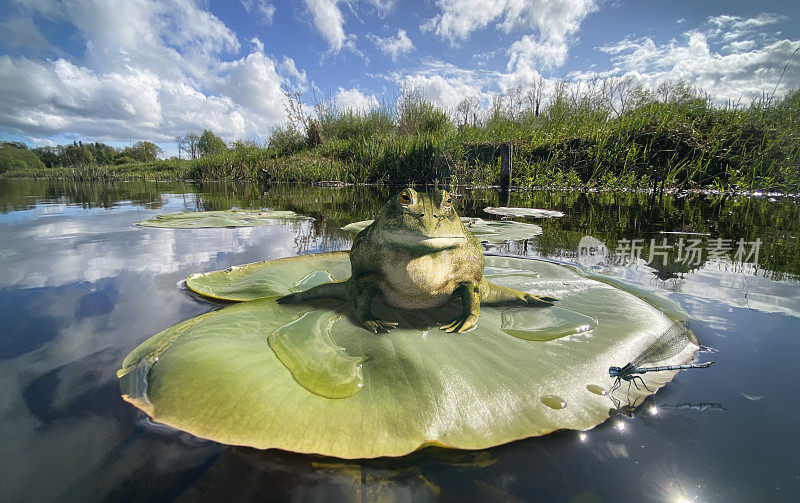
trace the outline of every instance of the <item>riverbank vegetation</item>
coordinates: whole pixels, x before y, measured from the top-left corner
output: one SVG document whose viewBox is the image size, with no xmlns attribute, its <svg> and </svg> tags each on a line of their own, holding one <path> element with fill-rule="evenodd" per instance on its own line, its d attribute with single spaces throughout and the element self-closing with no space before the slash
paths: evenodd
<svg viewBox="0 0 800 503">
<path fill-rule="evenodd" d="M 496 185 L 500 163 L 499 148 L 502 143 L 513 143 L 513 185 L 520 187 L 594 187 L 660 189 L 667 187 L 734 190 L 770 190 L 793 192 L 800 190 L 800 91 L 792 91 L 782 98 L 765 98 L 746 103 L 716 104 L 712 98 L 680 82 L 664 82 L 653 92 L 631 79 L 611 79 L 578 84 L 559 83 L 547 90 L 542 80 L 526 88 L 516 88 L 482 106 L 477 97 L 467 97 L 450 113 L 418 93 L 406 91 L 394 102 L 363 111 L 338 108 L 331 99 L 305 103 L 301 94 L 286 92 L 287 122 L 269 132 L 266 146 L 240 140 L 227 145 L 210 131 L 176 138 L 181 158 L 157 160 L 158 146 L 145 141 L 119 150 L 100 143 L 30 149 L 20 144 L 5 143 L 0 150 L 0 169 L 8 177 L 37 177 L 83 179 L 137 179 L 248 180 L 270 182 L 327 182 L 390 184 L 439 183 L 462 185 Z"/>
</svg>

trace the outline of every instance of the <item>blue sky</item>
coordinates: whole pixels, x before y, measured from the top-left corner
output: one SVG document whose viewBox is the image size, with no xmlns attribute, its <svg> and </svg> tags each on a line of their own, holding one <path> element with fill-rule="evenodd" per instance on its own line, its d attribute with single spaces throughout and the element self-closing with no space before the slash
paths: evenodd
<svg viewBox="0 0 800 503">
<path fill-rule="evenodd" d="M 0 137 L 42 146 L 77 139 L 121 144 L 128 141 L 151 140 L 174 152 L 174 136 L 210 129 L 229 141 L 248 138 L 263 141 L 270 128 L 284 120 L 283 86 L 302 91 L 309 102 L 314 95 L 335 100 L 340 106 L 367 108 L 379 102 L 393 103 L 403 87 L 416 89 L 449 110 L 465 97 L 474 96 L 486 106 L 494 95 L 516 87 L 525 89 L 540 78 L 548 91 L 556 78 L 576 84 L 587 80 L 631 76 L 654 89 L 664 79 L 682 79 L 711 93 L 721 102 L 729 99 L 746 101 L 773 89 L 789 56 L 800 44 L 800 5 L 797 1 L 725 2 L 586 0 L 443 0 L 412 2 L 393 0 L 302 0 L 157 1 L 149 0 L 0 0 Z M 776 94 L 800 87 L 800 53 L 788 67 Z"/>
</svg>

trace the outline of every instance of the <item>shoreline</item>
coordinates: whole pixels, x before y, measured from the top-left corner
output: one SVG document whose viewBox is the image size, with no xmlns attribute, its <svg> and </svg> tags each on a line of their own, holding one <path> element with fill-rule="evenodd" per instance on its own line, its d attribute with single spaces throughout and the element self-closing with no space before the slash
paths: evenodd
<svg viewBox="0 0 800 503">
<path fill-rule="evenodd" d="M 62 176 L 39 176 L 26 174 L 18 176 L 10 176 L 14 172 L 8 172 L 0 176 L 0 180 L 52 180 L 78 182 L 101 182 L 105 183 L 128 182 L 170 182 L 194 184 L 213 183 L 235 183 L 273 185 L 291 185 L 334 188 L 355 187 L 395 188 L 412 187 L 450 187 L 469 190 L 491 190 L 502 191 L 500 185 L 463 184 L 451 183 L 387 183 L 373 182 L 357 183 L 334 180 L 312 181 L 286 181 L 282 180 L 270 181 L 231 178 L 225 179 L 200 179 L 173 177 L 159 178 L 142 176 L 120 177 L 103 177 L 81 178 Z M 703 188 L 686 188 L 675 186 L 666 186 L 662 188 L 642 187 L 590 186 L 583 185 L 569 186 L 532 186 L 510 185 L 508 191 L 512 193 L 531 191 L 547 191 L 589 193 L 629 193 L 651 195 L 667 195 L 681 197 L 688 195 L 699 195 L 779 198 L 800 199 L 800 192 L 787 192 L 763 190 L 746 190 Z"/>
</svg>

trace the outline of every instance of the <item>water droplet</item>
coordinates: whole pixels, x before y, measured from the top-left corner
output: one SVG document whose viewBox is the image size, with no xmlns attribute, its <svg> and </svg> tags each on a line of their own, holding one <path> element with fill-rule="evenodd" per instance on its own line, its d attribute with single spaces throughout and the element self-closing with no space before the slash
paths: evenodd
<svg viewBox="0 0 800 503">
<path fill-rule="evenodd" d="M 312 393 L 328 398 L 345 398 L 355 394 L 363 387 L 362 359 L 350 356 L 330 338 L 331 327 L 343 316 L 334 311 L 328 310 L 310 311 L 297 319 L 277 329 L 268 336 L 269 346 L 299 384 Z"/>
<path fill-rule="evenodd" d="M 307 290 L 318 285 L 334 281 L 334 279 L 329 271 L 325 270 L 317 270 L 308 274 L 293 284 L 289 289 L 290 292 L 294 293 Z"/>
<path fill-rule="evenodd" d="M 521 339 L 533 341 L 548 341 L 571 335 L 589 331 L 597 326 L 597 320 L 571 310 L 557 307 L 539 308 L 527 306 L 522 307 L 508 308 L 502 312 L 501 329 L 508 334 Z"/>
<path fill-rule="evenodd" d="M 601 396 L 605 396 L 607 393 L 606 389 L 601 386 L 593 384 L 590 384 L 586 386 L 587 390 L 593 393 Z"/>
<path fill-rule="evenodd" d="M 545 405 L 553 409 L 559 410 L 566 408 L 567 404 L 565 400 L 559 396 L 553 395 L 546 395 L 541 398 L 541 402 Z"/>
</svg>

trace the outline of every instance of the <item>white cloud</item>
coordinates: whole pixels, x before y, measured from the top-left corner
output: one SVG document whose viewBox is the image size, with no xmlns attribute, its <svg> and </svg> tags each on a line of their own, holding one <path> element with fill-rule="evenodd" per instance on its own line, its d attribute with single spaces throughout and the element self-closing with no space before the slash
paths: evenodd
<svg viewBox="0 0 800 503">
<path fill-rule="evenodd" d="M 47 41 L 35 25 L 30 17 L 24 16 L 8 17 L 4 22 L 0 23 L 0 28 L 4 35 L 4 39 L 2 43 L 14 47 L 24 47 L 38 49 L 47 47 Z"/>
<path fill-rule="evenodd" d="M 563 65 L 567 56 L 571 37 L 577 32 L 583 19 L 598 7 L 595 0 L 567 0 L 558 2 L 545 0 L 504 0 L 489 2 L 478 0 L 437 0 L 440 12 L 420 25 L 422 30 L 434 32 L 438 37 L 455 45 L 459 41 L 467 39 L 473 31 L 482 30 L 492 25 L 497 30 L 509 33 L 520 29 L 533 32 L 525 35 L 509 47 L 508 71 L 530 72 L 538 68 L 551 68 Z"/>
<path fill-rule="evenodd" d="M 740 41 L 732 41 L 724 48 L 735 52 L 741 52 L 745 51 L 752 50 L 756 45 L 755 41 L 751 40 L 744 40 Z"/>
<path fill-rule="evenodd" d="M 242 5 L 248 14 L 256 15 L 261 23 L 268 25 L 272 24 L 275 12 L 275 6 L 269 0 L 241 0 Z"/>
<path fill-rule="evenodd" d="M 650 38 L 628 39 L 598 49 L 610 55 L 614 67 L 602 76 L 636 74 L 653 88 L 660 81 L 667 79 L 680 79 L 710 93 L 719 101 L 759 98 L 763 93 L 771 93 L 777 82 L 784 66 L 793 52 L 800 44 L 800 40 L 773 40 L 758 33 L 751 33 L 752 38 L 742 39 L 751 29 L 779 22 L 782 17 L 763 14 L 755 18 L 746 19 L 730 16 L 719 16 L 709 19 L 706 30 L 689 30 L 679 38 L 659 45 Z M 800 61 L 795 60 L 788 67 L 776 93 L 781 94 L 791 89 L 800 87 Z M 726 54 L 713 49 L 719 43 Z"/>
<path fill-rule="evenodd" d="M 463 69 L 451 64 L 436 60 L 427 60 L 422 63 L 419 69 L 412 73 L 393 73 L 390 77 L 398 86 L 406 90 L 418 92 L 428 99 L 448 110 L 453 111 L 461 100 L 466 97 L 475 96 L 485 103 L 489 101 L 491 94 L 486 90 L 495 85 L 497 74 Z"/>
<path fill-rule="evenodd" d="M 411 52 L 414 48 L 413 43 L 407 35 L 406 31 L 402 29 L 398 29 L 396 36 L 383 38 L 373 35 L 369 35 L 368 37 L 377 47 L 383 53 L 390 56 L 393 61 L 397 61 L 398 57 L 402 54 Z"/>
<path fill-rule="evenodd" d="M 737 16 L 725 15 L 721 15 L 708 18 L 707 22 L 712 28 L 709 33 L 714 36 L 721 36 L 726 40 L 732 40 L 755 32 L 766 26 L 776 24 L 783 21 L 788 21 L 787 17 L 770 13 L 762 13 L 754 18 L 744 18 Z"/>
<path fill-rule="evenodd" d="M 303 91 L 307 82 L 307 78 L 305 70 L 300 71 L 297 67 L 295 61 L 291 58 L 284 55 L 281 66 L 285 74 L 289 76 L 294 78 L 299 89 L 299 90 Z"/>
<path fill-rule="evenodd" d="M 394 5 L 394 0 L 367 0 L 368 3 L 376 10 L 379 17 L 383 17 L 387 15 L 392 9 Z"/>
<path fill-rule="evenodd" d="M 376 107 L 379 105 L 379 101 L 374 94 L 366 95 L 356 88 L 346 89 L 339 87 L 335 97 L 335 102 L 338 109 L 359 111 L 364 112 Z"/>
<path fill-rule="evenodd" d="M 307 7 L 312 16 L 314 25 L 321 35 L 328 43 L 331 51 L 337 52 L 346 47 L 355 48 L 355 36 L 346 34 L 344 28 L 344 18 L 342 13 L 338 6 L 339 0 L 304 0 Z"/>
<path fill-rule="evenodd" d="M 57 134 L 72 134 L 102 141 L 117 141 L 128 138 L 170 142 L 176 135 L 205 128 L 211 129 L 227 140 L 266 134 L 270 127 L 284 118 L 280 86 L 285 83 L 298 88 L 305 86 L 306 76 L 291 58 L 284 57 L 280 63 L 264 52 L 264 44 L 254 37 L 249 54 L 231 59 L 241 48 L 235 34 L 211 13 L 202 9 L 192 0 L 180 0 L 167 4 L 151 0 L 107 1 L 96 0 L 61 4 L 25 3 L 26 13 L 71 24 L 76 30 L 75 38 L 85 44 L 86 50 L 81 65 L 69 59 L 38 60 L 22 57 L 0 56 L 0 126 L 9 133 L 24 136 L 40 143 Z"/>
</svg>

